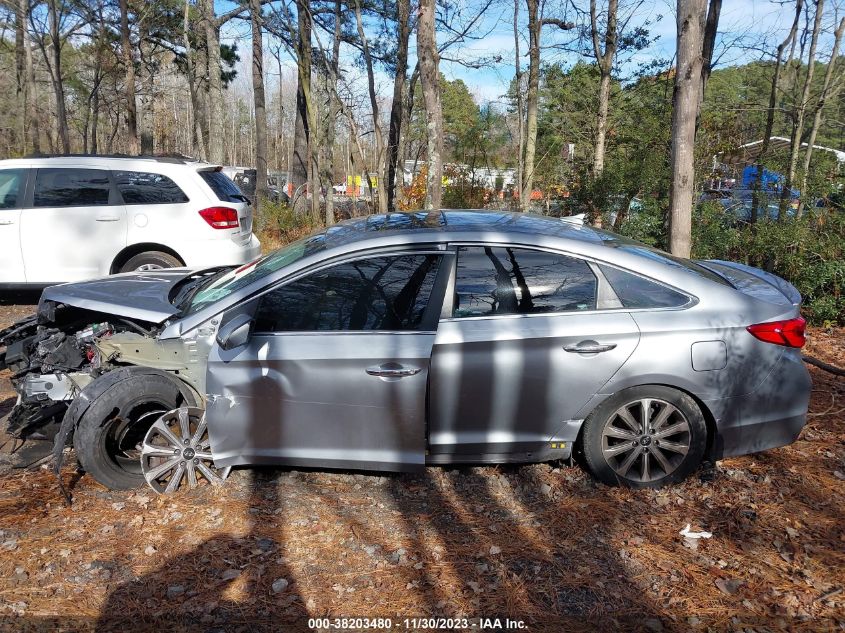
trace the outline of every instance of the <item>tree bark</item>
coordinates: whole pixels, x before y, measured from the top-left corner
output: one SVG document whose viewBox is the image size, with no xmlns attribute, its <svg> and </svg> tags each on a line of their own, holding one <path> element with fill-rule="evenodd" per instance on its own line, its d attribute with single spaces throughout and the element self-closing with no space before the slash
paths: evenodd
<svg viewBox="0 0 845 633">
<path fill-rule="evenodd" d="M 442 154 L 443 132 L 443 119 L 439 70 L 439 56 L 436 43 L 435 20 L 435 8 L 436 0 L 420 0 L 417 34 L 417 50 L 421 84 L 425 106 L 427 127 L 428 165 L 426 203 L 426 209 L 439 214 L 442 204 L 442 185 L 443 169 Z"/>
<path fill-rule="evenodd" d="M 152 52 L 152 44 L 149 37 L 149 16 L 139 22 L 140 78 L 141 89 L 140 102 L 141 106 L 140 129 L 140 148 L 141 154 L 150 155 L 154 153 L 154 113 L 155 101 L 154 94 L 155 84 L 154 80 Z"/>
<path fill-rule="evenodd" d="M 215 12 L 213 0 L 204 0 L 206 47 L 208 70 L 208 134 L 207 138 L 209 161 L 218 165 L 225 163 L 223 127 L 223 87 L 221 75 L 221 60 L 219 36 L 219 28 Z"/>
<path fill-rule="evenodd" d="M 691 222 L 694 186 L 694 147 L 696 132 L 696 124 L 702 88 L 702 72 L 704 36 L 707 6 L 705 0 L 678 0 L 677 13 L 677 64 L 674 83 L 671 134 L 671 177 L 669 207 L 669 248 L 673 254 L 689 258 L 691 250 Z"/>
<path fill-rule="evenodd" d="M 404 110 L 403 105 L 408 64 L 408 50 L 410 35 L 410 0 L 396 0 L 396 14 L 398 31 L 397 60 L 394 81 L 394 87 L 388 135 L 388 158 L 387 179 L 383 188 L 386 195 L 386 207 L 390 212 L 395 210 L 397 187 L 397 170 L 399 162 L 402 158 L 399 153 Z"/>
<path fill-rule="evenodd" d="M 26 80 L 26 90 L 27 108 L 24 114 L 27 120 L 28 135 L 26 135 L 31 142 L 34 154 L 41 154 L 39 116 L 37 102 L 37 90 L 32 57 L 32 51 L 28 28 L 24 28 L 24 47 L 23 51 L 24 59 L 24 69 Z M 29 0 L 19 0 L 21 8 L 25 18 L 25 23 L 29 23 Z"/>
<path fill-rule="evenodd" d="M 802 217 L 805 204 L 807 184 L 807 179 L 813 152 L 815 140 L 821 123 L 822 113 L 827 101 L 831 97 L 830 88 L 831 82 L 838 59 L 838 53 L 845 28 L 845 18 L 842 17 L 834 33 L 834 41 L 831 56 L 827 66 L 820 96 L 814 110 L 813 120 L 808 138 L 802 169 L 801 184 L 801 195 L 796 215 Z"/>
<path fill-rule="evenodd" d="M 64 89 L 62 73 L 61 52 L 60 22 L 59 7 L 56 0 L 48 0 L 49 27 L 51 43 L 52 59 L 51 69 L 55 100 L 56 100 L 57 130 L 63 153 L 68 155 L 71 150 Z"/>
<path fill-rule="evenodd" d="M 310 116 L 311 82 L 312 51 L 311 38 L 312 23 L 307 6 L 307 0 L 297 0 L 297 39 L 296 46 L 297 78 L 296 111 L 292 162 L 289 177 L 296 193 L 302 185 L 307 183 L 309 179 Z M 295 196 L 293 200 L 296 211 L 301 211 L 303 206 L 299 204 L 299 199 Z"/>
<path fill-rule="evenodd" d="M 335 130 L 338 108 L 337 86 L 339 66 L 339 57 L 342 34 L 341 24 L 342 10 L 342 0 L 336 0 L 334 17 L 335 19 L 332 54 L 327 81 L 332 82 L 327 91 L 329 102 L 327 119 L 325 128 L 324 143 L 327 155 L 323 163 L 324 167 L 323 181 L 327 184 L 326 197 L 325 224 L 330 227 L 335 223 L 334 202 L 334 152 Z"/>
<path fill-rule="evenodd" d="M 534 179 L 539 94 L 540 38 L 542 25 L 539 14 L 539 0 L 527 0 L 528 14 L 529 46 L 529 58 L 528 81 L 526 100 L 526 117 L 524 163 L 525 172 L 520 201 L 520 209 L 527 212 L 530 202 Z"/>
<path fill-rule="evenodd" d="M 194 59 L 191 45 L 190 34 L 191 29 L 190 20 L 190 0 L 185 0 L 183 20 L 183 43 L 185 48 L 186 70 L 190 102 L 191 133 L 190 135 L 192 148 L 196 147 L 196 152 L 201 159 L 207 159 L 205 144 L 203 136 L 202 115 L 202 107 L 199 101 L 197 87 L 197 78 L 195 72 Z"/>
<path fill-rule="evenodd" d="M 119 0 L 122 62 L 125 68 L 125 85 L 126 115 L 128 154 L 133 155 L 140 154 L 140 143 L 138 135 L 136 100 L 136 85 L 134 57 L 131 45 L 128 0 Z"/>
<path fill-rule="evenodd" d="M 601 177 L 604 168 L 606 148 L 606 133 L 611 83 L 611 75 L 618 44 L 618 28 L 617 24 L 618 8 L 618 0 L 608 0 L 608 10 L 607 25 L 604 40 L 604 51 L 601 47 L 596 4 L 596 0 L 590 0 L 591 30 L 594 53 L 600 73 L 600 81 L 598 107 L 596 138 L 593 166 L 593 178 Z"/>
<path fill-rule="evenodd" d="M 255 124 L 255 150 L 256 182 L 255 209 L 260 229 L 264 226 L 261 210 L 267 196 L 268 175 L 267 156 L 267 123 L 263 63 L 262 12 L 260 0 L 250 0 L 250 7 L 252 34 L 252 81 L 254 102 Z"/>
<path fill-rule="evenodd" d="M 517 143 L 518 147 L 517 160 L 518 164 L 516 174 L 516 190 L 521 202 L 523 180 L 525 171 L 524 162 L 524 134 L 525 112 L 522 88 L 522 74 L 521 67 L 519 31 L 518 24 L 520 0 L 514 0 L 514 17 L 513 21 L 514 33 L 515 57 L 515 83 L 517 107 Z"/>
<path fill-rule="evenodd" d="M 15 9 L 15 65 L 16 87 L 16 101 L 17 111 L 20 118 L 20 125 L 15 127 L 17 146 L 21 154 L 25 154 L 27 149 L 27 121 L 26 117 L 27 89 L 25 59 L 26 35 L 29 7 L 28 0 L 18 0 Z"/>
</svg>

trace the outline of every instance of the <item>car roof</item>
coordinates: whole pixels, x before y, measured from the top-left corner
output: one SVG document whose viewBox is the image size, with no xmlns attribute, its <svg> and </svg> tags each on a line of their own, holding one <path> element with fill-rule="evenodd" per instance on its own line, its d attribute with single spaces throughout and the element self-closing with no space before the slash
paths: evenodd
<svg viewBox="0 0 845 633">
<path fill-rule="evenodd" d="M 124 165 L 129 166 L 133 164 L 148 165 L 152 163 L 167 165 L 171 167 L 183 166 L 193 169 L 215 168 L 215 165 L 192 158 L 179 155 L 164 155 L 154 156 L 150 155 L 132 156 L 119 154 L 105 155 L 78 154 L 58 155 L 52 155 L 38 154 L 14 159 L 0 160 L 0 167 L 36 166 L 51 167 L 77 167 L 115 165 Z"/>
</svg>

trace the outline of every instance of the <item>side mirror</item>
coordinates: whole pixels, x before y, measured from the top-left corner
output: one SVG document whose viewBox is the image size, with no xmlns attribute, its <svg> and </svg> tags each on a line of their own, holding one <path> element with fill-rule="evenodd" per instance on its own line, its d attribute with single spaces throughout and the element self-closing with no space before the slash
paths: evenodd
<svg viewBox="0 0 845 633">
<path fill-rule="evenodd" d="M 236 316 L 219 328 L 216 338 L 217 342 L 223 350 L 231 350 L 245 345 L 249 339 L 252 317 L 247 314 L 241 314 Z"/>
</svg>

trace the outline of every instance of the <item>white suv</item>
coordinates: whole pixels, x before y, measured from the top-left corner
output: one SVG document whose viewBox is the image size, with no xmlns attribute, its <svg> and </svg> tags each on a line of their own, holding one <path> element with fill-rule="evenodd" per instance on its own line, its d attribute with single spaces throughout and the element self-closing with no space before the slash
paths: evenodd
<svg viewBox="0 0 845 633">
<path fill-rule="evenodd" d="M 246 197 L 218 166 L 179 158 L 87 156 L 31 157 L 0 161 L 0 286 L 39 285 L 83 280 L 121 272 L 183 266 L 194 268 L 242 264 L 260 255 L 260 243 L 252 233 L 252 210 Z"/>
</svg>

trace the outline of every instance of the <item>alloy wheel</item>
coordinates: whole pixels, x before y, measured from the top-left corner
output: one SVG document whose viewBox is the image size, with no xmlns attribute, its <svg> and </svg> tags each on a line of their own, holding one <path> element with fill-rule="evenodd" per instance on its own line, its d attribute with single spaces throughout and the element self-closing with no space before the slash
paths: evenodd
<svg viewBox="0 0 845 633">
<path fill-rule="evenodd" d="M 186 483 L 192 490 L 203 480 L 213 485 L 222 485 L 232 467 L 220 468 L 215 467 L 210 449 L 210 443 L 204 409 L 184 407 L 167 412 L 155 421 L 145 436 L 141 449 L 141 466 L 146 481 L 158 494 L 168 494 L 174 492 Z"/>
<path fill-rule="evenodd" d="M 139 266 L 134 270 L 137 272 L 141 272 L 159 270 L 163 269 L 162 265 L 151 263 L 143 264 Z"/>
<path fill-rule="evenodd" d="M 680 466 L 690 449 L 691 441 L 691 427 L 685 415 L 675 406 L 663 400 L 647 398 L 634 401 L 621 406 L 609 417 L 602 431 L 602 453 L 606 461 L 620 477 L 642 483 L 652 482 L 670 475 Z"/>
</svg>

